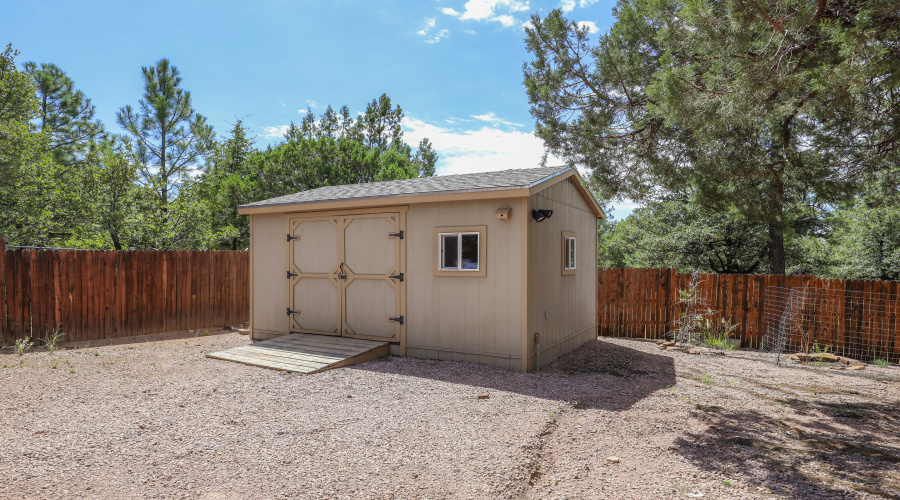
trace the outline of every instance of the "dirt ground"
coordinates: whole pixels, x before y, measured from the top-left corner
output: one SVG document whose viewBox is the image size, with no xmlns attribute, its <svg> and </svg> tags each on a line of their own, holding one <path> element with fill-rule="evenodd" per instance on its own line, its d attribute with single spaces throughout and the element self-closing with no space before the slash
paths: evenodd
<svg viewBox="0 0 900 500">
<path fill-rule="evenodd" d="M 862 372 L 840 372 L 815 367 L 777 366 L 770 357 L 751 352 L 712 356 L 663 351 L 650 342 L 609 338 L 592 342 L 534 375 L 466 363 L 389 358 L 312 375 L 295 375 L 207 358 L 203 354 L 248 343 L 248 338 L 227 331 L 205 336 L 173 334 L 124 343 L 16 355 L 6 348 L 0 355 L 0 498 L 590 498 L 841 498 L 900 497 L 900 369 L 869 366 Z"/>
</svg>

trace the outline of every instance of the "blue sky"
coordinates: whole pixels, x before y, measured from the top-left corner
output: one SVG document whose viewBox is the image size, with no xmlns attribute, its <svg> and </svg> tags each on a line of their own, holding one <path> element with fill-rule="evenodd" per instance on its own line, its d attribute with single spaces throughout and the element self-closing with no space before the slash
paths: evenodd
<svg viewBox="0 0 900 500">
<path fill-rule="evenodd" d="M 262 146 L 280 141 L 282 130 L 292 121 L 299 121 L 308 106 L 317 115 L 329 104 L 336 108 L 346 103 L 354 113 L 384 92 L 405 111 L 405 139 L 415 146 L 420 138 L 429 137 L 439 154 L 438 174 L 446 174 L 537 166 L 544 149 L 532 132 L 534 127 L 522 81 L 522 64 L 530 58 L 524 47 L 524 25 L 533 11 L 543 15 L 555 8 L 562 8 L 570 19 L 585 23 L 593 32 L 605 32 L 611 24 L 613 2 L 605 0 L 466 0 L 293 2 L 285 0 L 225 1 L 99 1 L 85 2 L 28 0 L 5 6 L 0 23 L 1 42 L 22 52 L 16 61 L 53 62 L 67 72 L 96 105 L 99 117 L 110 131 L 121 132 L 115 122 L 115 111 L 127 104 L 136 105 L 142 91 L 141 69 L 166 56 L 180 69 L 183 87 L 191 92 L 196 110 L 207 117 L 219 135 L 226 134 L 236 117 L 244 119 Z M 613 214 L 621 218 L 631 206 L 621 205 Z"/>
</svg>

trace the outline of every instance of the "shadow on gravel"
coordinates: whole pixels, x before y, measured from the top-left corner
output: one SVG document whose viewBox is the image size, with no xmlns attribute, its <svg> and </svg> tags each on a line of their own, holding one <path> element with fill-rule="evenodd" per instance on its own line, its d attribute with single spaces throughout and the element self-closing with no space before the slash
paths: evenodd
<svg viewBox="0 0 900 500">
<path fill-rule="evenodd" d="M 849 490 L 860 496 L 900 497 L 900 443 L 896 438 L 900 433 L 900 403 L 863 403 L 849 404 L 789 399 L 783 403 L 814 419 L 807 422 L 793 423 L 754 411 L 736 412 L 725 411 L 718 407 L 704 407 L 704 411 L 695 411 L 692 416 L 709 423 L 709 429 L 699 432 L 688 432 L 676 440 L 673 449 L 699 467 L 718 473 L 726 472 L 750 485 L 764 485 L 776 494 L 794 498 L 844 497 Z"/>
<path fill-rule="evenodd" d="M 676 381 L 674 362 L 672 358 L 595 340 L 561 357 L 537 373 L 528 374 L 484 365 L 451 361 L 440 361 L 393 357 L 353 366 L 353 369 L 420 377 L 473 386 L 473 392 L 479 392 L 483 388 L 516 393 L 534 397 L 571 403 L 581 409 L 625 410 L 654 392 L 672 386 Z"/>
</svg>

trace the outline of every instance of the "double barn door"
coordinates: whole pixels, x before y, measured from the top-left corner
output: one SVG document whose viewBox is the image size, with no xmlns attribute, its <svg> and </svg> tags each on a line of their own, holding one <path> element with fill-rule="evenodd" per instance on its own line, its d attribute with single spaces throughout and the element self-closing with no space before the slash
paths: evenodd
<svg viewBox="0 0 900 500">
<path fill-rule="evenodd" d="M 288 331 L 398 342 L 404 327 L 405 254 L 402 242 L 405 218 L 404 210 L 373 213 L 338 213 L 329 215 L 288 217 L 287 277 L 288 281 Z"/>
</svg>

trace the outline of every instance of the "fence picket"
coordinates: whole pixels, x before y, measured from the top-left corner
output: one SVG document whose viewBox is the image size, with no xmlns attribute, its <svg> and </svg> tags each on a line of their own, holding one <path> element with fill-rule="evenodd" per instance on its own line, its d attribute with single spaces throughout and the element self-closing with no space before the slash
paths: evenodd
<svg viewBox="0 0 900 500">
<path fill-rule="evenodd" d="M 829 280 L 808 276 L 764 275 L 701 275 L 700 294 L 715 311 L 715 319 L 726 318 L 738 326 L 737 333 L 746 347 L 759 348 L 769 326 L 765 313 L 768 301 L 788 300 L 778 288 L 815 290 L 807 295 L 801 311 L 803 327 L 815 332 L 812 336 L 821 347 L 827 345 L 837 353 L 862 359 L 883 358 L 893 362 L 900 362 L 900 283 L 857 280 Z M 679 273 L 672 269 L 599 269 L 598 274 L 598 321 L 600 336 L 643 338 L 662 338 L 682 311 L 678 303 L 679 291 L 688 288 L 692 275 Z"/>
<path fill-rule="evenodd" d="M 29 336 L 37 340 L 58 326 L 66 335 L 65 341 L 75 342 L 182 330 L 210 328 L 249 321 L 248 252 L 136 251 L 103 251 L 6 248 L 0 239 L 0 340 L 11 341 Z"/>
</svg>

